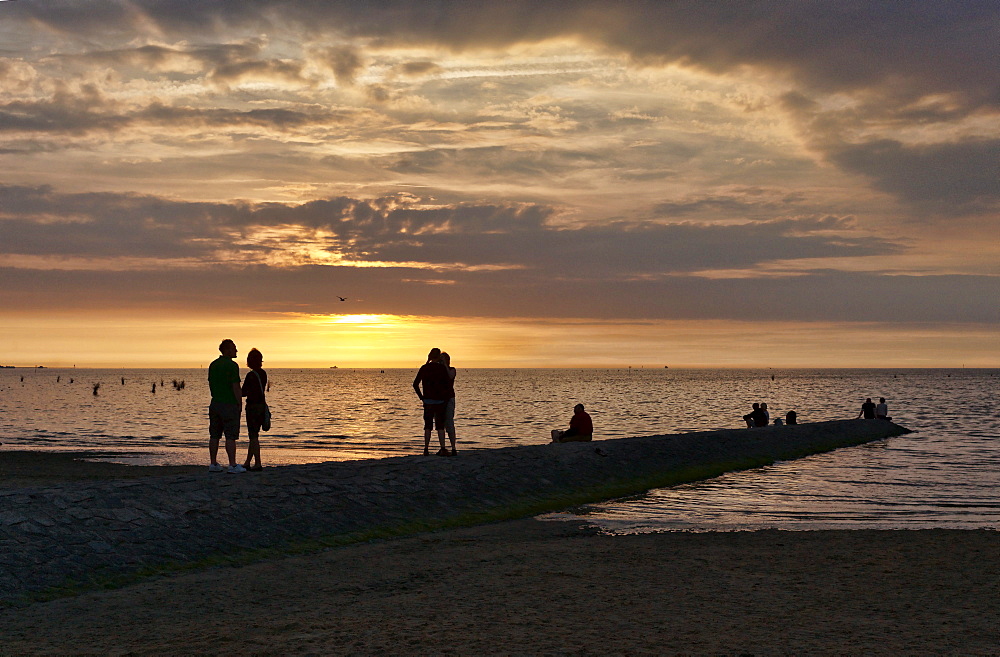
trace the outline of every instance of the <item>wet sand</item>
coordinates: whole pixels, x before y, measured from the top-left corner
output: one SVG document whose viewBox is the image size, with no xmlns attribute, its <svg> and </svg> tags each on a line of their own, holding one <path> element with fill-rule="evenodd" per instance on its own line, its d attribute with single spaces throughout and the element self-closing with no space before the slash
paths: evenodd
<svg viewBox="0 0 1000 657">
<path fill-rule="evenodd" d="M 1000 610 L 1000 532 L 951 530 L 700 533 L 605 536 L 577 522 L 548 522 L 526 519 L 333 548 L 315 553 L 149 579 L 126 587 L 0 610 L 0 654 L 281 654 L 500 655 L 575 654 L 593 655 L 750 654 L 881 655 L 1000 654 L 997 628 Z M 49 483 L 80 477 L 79 463 L 63 455 L 42 455 L 26 473 L 6 458 L 3 479 L 48 477 Z M 153 476 L 165 469 L 116 466 L 91 471 L 94 477 Z"/>
</svg>

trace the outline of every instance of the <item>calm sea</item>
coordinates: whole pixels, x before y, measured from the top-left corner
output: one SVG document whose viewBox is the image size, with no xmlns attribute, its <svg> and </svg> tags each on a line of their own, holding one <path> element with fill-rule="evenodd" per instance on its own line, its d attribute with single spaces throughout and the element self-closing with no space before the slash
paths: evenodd
<svg viewBox="0 0 1000 657">
<path fill-rule="evenodd" d="M 855 418 L 865 397 L 887 397 L 892 418 L 916 433 L 856 448 L 846 449 L 574 510 L 571 517 L 583 517 L 609 531 L 865 528 L 1000 528 L 1000 369 L 687 370 L 635 368 L 607 370 L 511 369 L 460 369 L 457 384 L 457 421 L 460 449 L 485 449 L 547 442 L 550 429 L 567 425 L 574 403 L 583 402 L 593 417 L 598 439 L 739 427 L 752 401 L 767 401 L 774 418 L 794 408 L 801 422 Z M 206 464 L 208 386 L 205 369 L 17 369 L 0 370 L 0 449 L 97 450 L 118 462 L 153 464 Z M 416 369 L 269 369 L 274 428 L 262 438 L 265 465 L 386 457 L 422 451 L 421 407 L 410 385 Z"/>
</svg>

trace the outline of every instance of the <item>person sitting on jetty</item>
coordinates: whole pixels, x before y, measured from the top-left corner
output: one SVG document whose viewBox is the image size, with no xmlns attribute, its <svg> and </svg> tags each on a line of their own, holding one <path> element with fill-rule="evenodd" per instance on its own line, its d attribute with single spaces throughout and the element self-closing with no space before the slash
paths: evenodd
<svg viewBox="0 0 1000 657">
<path fill-rule="evenodd" d="M 429 352 L 427 361 L 419 370 L 413 382 L 413 387 L 423 404 L 424 432 L 424 456 L 429 455 L 429 448 L 431 433 L 433 429 L 437 430 L 440 446 L 437 456 L 447 456 L 451 455 L 446 446 L 445 440 L 446 412 L 448 397 L 452 383 L 447 368 L 440 360 L 441 352 L 440 348 L 434 348 Z"/>
<path fill-rule="evenodd" d="M 860 418 L 864 415 L 864 419 L 875 419 L 876 415 L 876 405 L 872 402 L 871 398 L 866 398 L 866 400 L 863 404 L 856 419 Z"/>
<path fill-rule="evenodd" d="M 786 413 L 785 420 L 786 425 L 797 425 L 797 413 L 793 410 L 791 410 Z"/>
<path fill-rule="evenodd" d="M 751 413 L 743 416 L 748 428 L 763 427 L 768 425 L 768 416 L 765 408 L 762 408 L 762 404 L 757 403 L 753 403 Z"/>
<path fill-rule="evenodd" d="M 886 401 L 884 397 L 880 397 L 879 402 L 876 406 L 875 414 L 877 419 L 889 420 Z"/>
<path fill-rule="evenodd" d="M 585 412 L 585 408 L 583 404 L 578 403 L 574 408 L 574 414 L 571 419 L 569 425 L 569 429 L 564 431 L 558 430 L 553 430 L 551 434 L 553 443 L 570 442 L 588 442 L 592 440 L 593 432 L 593 425 L 592 420 L 589 414 Z"/>
</svg>

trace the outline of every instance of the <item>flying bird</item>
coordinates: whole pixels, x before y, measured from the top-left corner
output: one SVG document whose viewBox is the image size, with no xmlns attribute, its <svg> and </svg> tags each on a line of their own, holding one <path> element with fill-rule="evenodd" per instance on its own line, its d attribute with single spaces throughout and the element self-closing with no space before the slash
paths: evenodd
<svg viewBox="0 0 1000 657">
<path fill-rule="evenodd" d="M 338 299 L 342 302 L 348 300 L 344 297 L 342 297 L 338 295 Z"/>
</svg>

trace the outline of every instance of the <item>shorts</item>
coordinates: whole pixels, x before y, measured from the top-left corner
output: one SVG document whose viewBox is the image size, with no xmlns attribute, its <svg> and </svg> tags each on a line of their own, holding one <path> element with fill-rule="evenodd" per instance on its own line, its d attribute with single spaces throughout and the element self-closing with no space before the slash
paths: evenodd
<svg viewBox="0 0 1000 657">
<path fill-rule="evenodd" d="M 258 437 L 265 417 L 266 404 L 260 403 L 255 403 L 247 402 L 245 410 L 245 419 L 249 437 Z"/>
<path fill-rule="evenodd" d="M 580 434 L 575 428 L 571 428 L 562 432 L 553 431 L 553 439 L 557 442 L 588 442 L 592 441 L 592 434 Z"/>
<path fill-rule="evenodd" d="M 423 412 L 424 426 L 424 431 L 430 431 L 436 427 L 438 430 L 443 431 L 445 428 L 445 417 L 447 404 L 443 402 L 433 404 L 425 403 Z"/>
<path fill-rule="evenodd" d="M 241 404 L 213 402 L 209 405 L 210 439 L 217 440 L 225 435 L 226 440 L 237 440 L 239 436 L 240 426 Z"/>
</svg>

